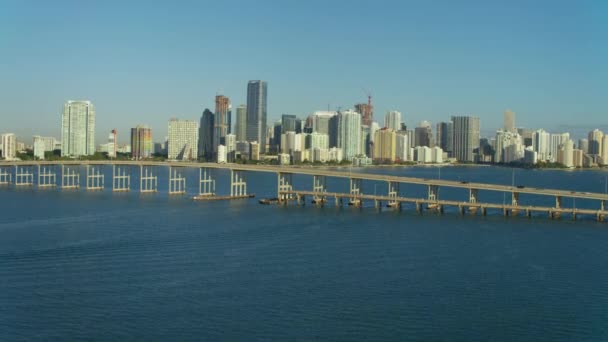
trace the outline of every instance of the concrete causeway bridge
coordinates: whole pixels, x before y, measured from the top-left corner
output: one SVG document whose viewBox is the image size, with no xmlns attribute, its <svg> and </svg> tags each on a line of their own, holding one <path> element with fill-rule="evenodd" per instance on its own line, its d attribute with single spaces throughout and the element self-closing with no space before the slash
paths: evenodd
<svg viewBox="0 0 608 342">
<path fill-rule="evenodd" d="M 189 168 L 199 169 L 199 192 L 197 198 L 216 198 L 216 182 L 210 171 L 214 169 L 230 170 L 230 196 L 221 196 L 226 199 L 248 197 L 246 175 L 250 172 L 274 173 L 277 177 L 277 202 L 283 204 L 291 202 L 303 204 L 308 196 L 318 205 L 327 205 L 333 198 L 336 206 L 344 205 L 345 200 L 349 205 L 361 207 L 364 201 L 372 201 L 377 208 L 384 203 L 389 207 L 401 209 L 402 204 L 414 204 L 417 211 L 431 210 L 442 213 L 445 207 L 456 207 L 461 214 L 468 212 L 486 214 L 488 209 L 500 210 L 505 216 L 523 214 L 530 217 L 533 212 L 547 213 L 550 219 L 568 215 L 574 219 L 581 215 L 593 216 L 599 221 L 604 221 L 608 214 L 606 203 L 608 199 L 608 194 L 491 184 L 361 173 L 355 173 L 311 167 L 307 168 L 283 166 L 181 162 L 123 161 L 74 161 L 16 161 L 0 162 L 0 186 L 13 185 L 17 187 L 33 187 L 46 188 L 59 186 L 64 189 L 73 189 L 83 187 L 90 191 L 105 190 L 105 179 L 104 168 L 112 168 L 111 185 L 113 191 L 132 191 L 131 178 L 133 172 L 139 172 L 139 191 L 145 193 L 159 191 L 158 177 L 162 169 L 168 169 L 168 193 L 173 195 L 186 193 L 186 181 L 184 169 Z M 427 196 L 423 198 L 402 197 L 399 193 L 399 187 L 406 184 L 427 186 Z M 439 199 L 439 187 L 448 188 L 458 188 L 468 190 L 468 197 L 461 201 Z M 479 191 L 501 192 L 510 195 L 510 202 L 501 204 L 479 201 Z M 521 194 L 552 197 L 555 201 L 553 206 L 524 205 L 519 199 Z M 388 186 L 388 193 L 380 195 L 362 193 L 362 185 L 364 181 L 386 182 Z M 349 180 L 349 193 L 327 192 L 327 178 L 340 178 Z M 598 202 L 597 209 L 585 209 L 562 206 L 563 199 L 584 199 Z M 312 175 L 313 183 L 310 189 L 296 190 L 293 186 L 293 175 Z M 85 181 L 81 183 L 81 168 L 85 168 Z"/>
</svg>

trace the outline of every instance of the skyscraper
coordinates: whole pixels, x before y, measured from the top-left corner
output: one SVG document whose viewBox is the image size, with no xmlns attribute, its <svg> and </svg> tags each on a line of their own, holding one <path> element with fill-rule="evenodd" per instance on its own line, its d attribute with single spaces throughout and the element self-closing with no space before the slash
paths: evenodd
<svg viewBox="0 0 608 342">
<path fill-rule="evenodd" d="M 213 159 L 214 155 L 213 143 L 214 139 L 214 115 L 209 109 L 205 109 L 201 117 L 200 122 L 199 129 L 198 152 L 198 156 L 210 161 Z"/>
<path fill-rule="evenodd" d="M 388 161 L 393 162 L 395 161 L 397 149 L 396 148 L 396 143 L 397 135 L 394 130 L 388 128 L 384 128 L 375 132 L 374 145 L 374 160 L 383 161 Z"/>
<path fill-rule="evenodd" d="M 602 153 L 602 144 L 603 132 L 597 129 L 593 129 L 595 130 L 589 132 L 588 135 L 588 142 L 589 146 L 588 149 L 588 153 L 592 155 L 601 155 Z"/>
<path fill-rule="evenodd" d="M 168 159 L 173 160 L 193 160 L 197 158 L 198 153 L 199 131 L 199 127 L 197 122 L 192 120 L 186 120 L 170 119 L 168 126 Z"/>
<path fill-rule="evenodd" d="M 267 83 L 260 80 L 253 80 L 248 82 L 247 93 L 247 128 L 246 135 L 247 141 L 252 142 L 257 141 L 259 144 L 259 152 L 262 154 L 266 152 L 266 139 L 267 117 Z"/>
<path fill-rule="evenodd" d="M 361 129 L 361 116 L 359 113 L 349 110 L 342 112 L 338 114 L 338 147 L 342 149 L 343 153 L 343 158 L 347 160 L 352 160 L 353 158 L 361 153 L 360 147 L 361 147 L 360 141 Z"/>
<path fill-rule="evenodd" d="M 64 156 L 76 157 L 86 155 L 93 155 L 95 152 L 95 109 L 93 105 L 90 101 L 67 101 L 64 105 L 62 120 L 62 144 L 61 155 Z"/>
<path fill-rule="evenodd" d="M 1 140 L 2 158 L 3 158 L 7 160 L 11 160 L 15 158 L 16 156 L 16 138 L 15 134 L 11 133 L 6 133 L 8 134 L 4 134 L 1 136 Z"/>
<path fill-rule="evenodd" d="M 281 124 L 281 133 L 283 134 L 290 131 L 292 132 L 296 132 L 296 121 L 297 119 L 295 115 L 284 114 L 282 115 Z"/>
<path fill-rule="evenodd" d="M 371 99 L 370 97 L 368 103 L 360 103 L 355 105 L 355 111 L 359 113 L 362 117 L 362 124 L 365 125 L 370 126 L 372 121 L 373 121 L 373 107 L 371 104 Z"/>
<path fill-rule="evenodd" d="M 388 111 L 385 117 L 385 127 L 390 129 L 396 132 L 400 130 L 401 128 L 401 113 L 397 111 Z"/>
<path fill-rule="evenodd" d="M 139 125 L 134 128 L 131 128 L 131 148 L 132 158 L 137 159 L 148 158 L 152 155 L 153 149 L 152 135 L 151 130 L 148 126 L 144 125 Z"/>
<path fill-rule="evenodd" d="M 247 119 L 246 105 L 239 105 L 236 110 L 236 114 L 235 133 L 237 141 L 246 141 Z"/>
<path fill-rule="evenodd" d="M 550 134 L 542 129 L 539 129 L 533 133 L 532 142 L 533 151 L 537 152 L 537 156 L 538 160 L 543 161 L 550 160 L 550 142 L 551 144 Z"/>
<path fill-rule="evenodd" d="M 474 151 L 479 149 L 480 137 L 480 121 L 478 117 L 462 116 L 453 116 L 452 118 L 454 139 L 453 152 L 454 156 L 458 161 L 465 162 L 475 162 L 475 153 Z"/>
<path fill-rule="evenodd" d="M 432 130 L 430 122 L 426 121 L 422 121 L 419 126 L 415 128 L 415 146 L 426 146 L 431 147 L 433 146 L 432 141 L 433 143 L 432 136 Z"/>
<path fill-rule="evenodd" d="M 215 98 L 214 130 L 213 135 L 213 154 L 217 153 L 217 148 L 220 144 L 225 146 L 225 136 L 230 133 L 231 127 L 231 103 L 229 98 L 223 95 L 217 95 Z"/>
<path fill-rule="evenodd" d="M 515 128 L 515 114 L 514 112 L 510 110 L 506 110 L 503 115 L 504 123 L 504 131 L 506 132 L 517 133 L 516 129 Z"/>
<path fill-rule="evenodd" d="M 447 153 L 449 157 L 452 157 L 453 151 L 453 122 L 439 122 L 436 127 L 436 143 L 443 151 Z"/>
</svg>

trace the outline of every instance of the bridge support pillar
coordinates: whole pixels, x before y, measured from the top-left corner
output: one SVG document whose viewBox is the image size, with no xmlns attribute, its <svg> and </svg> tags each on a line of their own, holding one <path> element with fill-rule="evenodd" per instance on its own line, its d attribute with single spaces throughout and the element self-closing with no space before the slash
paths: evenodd
<svg viewBox="0 0 608 342">
<path fill-rule="evenodd" d="M 462 216 L 463 215 L 466 213 L 466 207 L 461 204 L 459 206 L 459 212 Z"/>
<path fill-rule="evenodd" d="M 293 189 L 292 184 L 292 174 L 288 173 L 283 173 L 279 172 L 277 175 L 277 187 L 279 202 L 286 204 L 292 198 L 292 194 L 290 193 Z"/>
<path fill-rule="evenodd" d="M 199 196 L 214 196 L 216 189 L 216 181 L 212 178 L 211 174 L 211 170 L 207 168 L 199 168 Z"/>
<path fill-rule="evenodd" d="M 12 183 L 12 174 L 9 167 L 0 167 L 0 185 L 7 185 L 11 183 Z"/>
<path fill-rule="evenodd" d="M 481 207 L 481 214 L 482 216 L 486 216 L 487 214 L 487 208 L 485 207 Z"/>
<path fill-rule="evenodd" d="M 52 166 L 47 169 L 47 166 L 42 167 L 38 164 L 38 186 L 39 188 L 50 187 L 54 187 L 57 185 L 56 178 L 56 172 L 53 171 Z"/>
<path fill-rule="evenodd" d="M 350 196 L 351 194 L 350 203 L 354 206 L 361 207 L 362 205 L 361 193 L 362 183 L 362 179 L 352 178 L 350 178 Z"/>
<path fill-rule="evenodd" d="M 186 179 L 183 174 L 183 168 L 176 168 L 169 166 L 169 187 L 168 191 L 169 195 L 176 195 L 185 194 L 186 190 Z"/>
<path fill-rule="evenodd" d="M 102 172 L 102 166 L 88 165 L 86 167 L 86 190 L 104 190 L 104 176 Z"/>
<path fill-rule="evenodd" d="M 80 170 L 79 166 L 70 166 L 62 165 L 62 189 L 76 189 L 80 187 Z"/>
<path fill-rule="evenodd" d="M 605 200 L 601 200 L 600 203 L 600 209 L 601 211 L 605 211 L 606 206 L 605 205 L 606 200 L 605 202 Z M 1 185 L 1 181 L 0 183 Z"/>
<path fill-rule="evenodd" d="M 422 213 L 423 208 L 423 204 L 420 202 L 415 202 L 415 206 L 417 214 L 418 213 Z"/>
<path fill-rule="evenodd" d="M 555 207 L 558 209 L 562 207 L 562 197 L 560 196 L 556 196 L 555 199 Z"/>
<path fill-rule="evenodd" d="M 154 172 L 154 167 L 150 166 L 140 165 L 140 192 L 145 193 L 158 192 L 158 178 Z"/>
<path fill-rule="evenodd" d="M 429 184 L 428 187 L 428 200 L 431 201 L 436 201 L 439 199 L 438 196 L 438 192 L 439 188 L 437 185 Z"/>
<path fill-rule="evenodd" d="M 231 170 L 230 179 L 231 177 L 230 188 L 230 197 L 236 197 L 247 196 L 247 186 L 245 172 L 237 170 Z"/>
<path fill-rule="evenodd" d="M 324 204 L 322 203 L 326 200 L 325 199 L 324 193 L 326 192 L 326 180 L 325 176 L 323 176 L 313 175 L 313 192 L 315 193 L 313 199 L 315 203 L 319 203 Z"/>
<path fill-rule="evenodd" d="M 388 196 L 390 200 L 388 204 L 392 207 L 396 207 L 400 208 L 400 203 L 396 200 L 399 195 L 399 190 L 400 184 L 397 182 L 393 182 L 389 181 L 388 184 Z"/>
<path fill-rule="evenodd" d="M 474 189 L 473 188 L 469 189 L 469 202 L 472 203 L 477 203 L 478 199 L 478 189 Z"/>
<path fill-rule="evenodd" d="M 124 167 L 113 165 L 112 168 L 112 191 L 117 192 L 130 191 L 130 174 L 127 173 Z"/>
<path fill-rule="evenodd" d="M 512 200 L 511 202 L 512 206 L 518 206 L 519 204 L 519 193 L 515 192 L 512 192 Z"/>
<path fill-rule="evenodd" d="M 34 177 L 33 166 L 15 166 L 15 185 L 18 186 L 32 186 L 33 184 Z"/>
</svg>

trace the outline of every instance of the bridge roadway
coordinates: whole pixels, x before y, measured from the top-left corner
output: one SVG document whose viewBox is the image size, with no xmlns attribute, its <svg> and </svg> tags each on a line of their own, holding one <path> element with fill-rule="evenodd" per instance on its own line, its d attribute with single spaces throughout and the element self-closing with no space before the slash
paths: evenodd
<svg viewBox="0 0 608 342">
<path fill-rule="evenodd" d="M 254 165 L 226 163 L 226 164 L 190 162 L 165 162 L 143 161 L 75 161 L 34 161 L 0 162 L 0 167 L 4 166 L 71 165 L 90 165 L 155 166 L 197 168 L 222 169 L 241 171 L 293 174 L 367 180 L 424 185 L 428 185 L 466 189 L 494 191 L 523 194 L 543 195 L 557 197 L 585 199 L 604 201 L 608 201 L 608 194 L 530 187 L 522 187 L 483 183 L 418 178 L 336 170 L 330 170 L 325 168 L 264 165 Z"/>
<path fill-rule="evenodd" d="M 606 211 L 590 209 L 568 208 L 564 207 L 560 208 L 540 206 L 503 204 L 480 202 L 473 202 L 449 200 L 430 200 L 423 198 L 396 197 L 384 195 L 372 195 L 362 194 L 354 195 L 345 193 L 322 192 L 293 190 L 288 191 L 281 191 L 280 195 L 295 195 L 296 198 L 290 198 L 291 201 L 299 201 L 297 198 L 306 196 L 310 196 L 314 198 L 330 198 L 356 200 L 360 201 L 365 200 L 390 203 L 395 204 L 406 203 L 415 204 L 419 212 L 421 210 L 420 204 L 425 204 L 431 206 L 436 206 L 435 210 L 443 211 L 442 207 L 448 206 L 458 208 L 462 214 L 467 210 L 474 210 L 481 209 L 484 216 L 487 209 L 492 209 L 503 210 L 506 216 L 509 212 L 513 215 L 523 211 L 528 217 L 532 212 L 549 213 L 550 217 L 562 214 L 570 214 L 576 219 L 576 215 L 588 215 L 602 217 L 607 214 Z"/>
</svg>

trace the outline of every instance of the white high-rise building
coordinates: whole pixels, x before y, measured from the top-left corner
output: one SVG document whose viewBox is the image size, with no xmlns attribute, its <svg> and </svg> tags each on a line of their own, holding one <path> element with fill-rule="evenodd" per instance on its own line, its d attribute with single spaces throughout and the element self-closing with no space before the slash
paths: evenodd
<svg viewBox="0 0 608 342">
<path fill-rule="evenodd" d="M 534 151 L 537 152 L 537 156 L 539 161 L 545 161 L 550 160 L 550 134 L 542 129 L 539 129 L 533 133 L 532 146 Z"/>
<path fill-rule="evenodd" d="M 324 149 L 328 149 L 329 147 L 329 136 L 330 135 L 316 132 L 314 132 L 309 135 L 310 145 L 309 143 L 309 148 L 314 150 L 316 148 Z"/>
<path fill-rule="evenodd" d="M 514 112 L 510 110 L 506 110 L 504 113 L 504 126 L 503 128 L 505 132 L 517 133 L 515 132 L 517 132 L 515 128 L 515 114 Z"/>
<path fill-rule="evenodd" d="M 494 163 L 509 163 L 513 162 L 518 161 L 524 158 L 524 150 L 523 139 L 519 134 L 508 131 L 499 130 L 496 135 L 495 144 L 495 148 Z"/>
<path fill-rule="evenodd" d="M 45 141 L 39 136 L 34 136 L 33 143 L 34 155 L 37 159 L 41 160 L 45 159 L 45 154 L 46 150 L 45 149 Z"/>
<path fill-rule="evenodd" d="M 404 162 L 405 161 L 409 161 L 410 159 L 409 152 L 410 150 L 408 134 L 402 131 L 398 131 L 396 135 L 396 160 Z"/>
<path fill-rule="evenodd" d="M 568 139 L 567 141 L 563 142 L 563 143 L 560 147 L 558 155 L 560 157 L 555 161 L 562 164 L 567 167 L 574 167 L 574 143 L 572 140 Z"/>
<path fill-rule="evenodd" d="M 558 151 L 559 151 L 561 146 L 567 141 L 571 139 L 570 138 L 569 133 L 562 133 L 560 134 L 551 134 L 550 137 L 550 160 L 553 162 L 557 162 Z"/>
<path fill-rule="evenodd" d="M 89 101 L 67 101 L 64 105 L 62 117 L 62 143 L 61 156 L 77 157 L 88 155 L 93 155 L 95 152 L 95 106 Z"/>
<path fill-rule="evenodd" d="M 390 129 L 396 132 L 400 130 L 401 128 L 401 113 L 397 111 L 388 111 L 385 117 L 385 127 Z"/>
<path fill-rule="evenodd" d="M 351 160 L 356 156 L 361 154 L 361 146 L 360 142 L 361 132 L 361 116 L 359 113 L 349 110 L 339 113 L 338 134 L 338 147 L 342 149 L 344 160 Z"/>
<path fill-rule="evenodd" d="M 226 163 L 227 159 L 227 151 L 226 146 L 222 145 L 218 145 L 217 162 L 218 163 Z"/>
<path fill-rule="evenodd" d="M 191 120 L 186 120 L 170 119 L 168 126 L 168 159 L 173 160 L 195 160 L 198 155 L 199 126 L 197 121 Z"/>
<path fill-rule="evenodd" d="M 479 149 L 480 135 L 480 121 L 478 117 L 462 116 L 452 116 L 453 128 L 453 137 L 454 141 L 453 148 L 453 155 L 458 161 L 465 162 L 475 162 L 475 155 L 474 150 Z"/>
<path fill-rule="evenodd" d="M 16 144 L 17 146 L 16 138 L 15 134 L 12 133 L 2 134 L 1 139 L 2 157 L 6 160 L 12 160 L 16 158 Z"/>
</svg>

